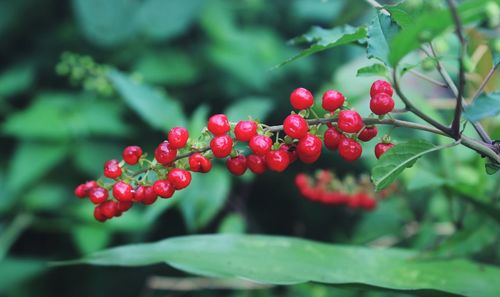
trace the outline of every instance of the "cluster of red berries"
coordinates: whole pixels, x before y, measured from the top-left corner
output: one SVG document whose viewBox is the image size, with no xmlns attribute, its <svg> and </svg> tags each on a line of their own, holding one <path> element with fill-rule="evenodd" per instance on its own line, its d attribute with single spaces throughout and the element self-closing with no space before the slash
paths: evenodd
<svg viewBox="0 0 500 297">
<path fill-rule="evenodd" d="M 344 179 L 344 181 L 338 180 L 332 172 L 325 170 L 320 170 L 315 176 L 311 177 L 303 173 L 297 175 L 295 179 L 295 183 L 299 190 L 302 196 L 312 201 L 333 205 L 345 205 L 351 208 L 360 208 L 368 210 L 373 210 L 377 205 L 377 201 L 371 185 L 367 177 L 363 177 L 357 180 L 349 176 Z"/>
<path fill-rule="evenodd" d="M 99 222 L 120 215 L 135 203 L 151 204 L 159 198 L 171 198 L 177 190 L 184 189 L 191 183 L 191 172 L 207 173 L 212 169 L 212 158 L 226 158 L 226 166 L 231 173 L 238 176 L 243 175 L 247 169 L 256 174 L 262 174 L 268 169 L 272 171 L 281 172 L 297 159 L 305 163 L 313 163 L 321 156 L 323 142 L 328 150 L 338 150 L 341 157 L 352 162 L 361 156 L 362 148 L 358 141 L 369 141 L 377 135 L 377 127 L 365 125 L 362 118 L 356 111 L 348 109 L 345 105 L 346 99 L 340 91 L 328 90 L 323 94 L 321 107 L 326 111 L 325 118 L 319 118 L 313 110 L 314 98 L 311 92 L 304 88 L 298 88 L 290 94 L 290 103 L 299 113 L 293 112 L 285 118 L 282 126 L 268 126 L 253 120 L 245 120 L 232 124 L 224 114 L 217 114 L 210 117 L 206 128 L 198 139 L 190 139 L 188 129 L 181 127 L 175 127 L 170 130 L 165 141 L 158 145 L 154 153 L 154 160 L 148 160 L 139 146 L 129 146 L 122 152 L 123 161 L 109 160 L 104 165 L 104 176 L 113 182 L 106 184 L 103 180 L 88 182 L 75 188 L 75 195 L 80 198 L 88 197 L 90 201 L 96 205 L 94 215 Z M 370 107 L 374 114 L 382 116 L 393 110 L 392 86 L 387 81 L 377 81 L 372 84 Z M 389 143 L 379 143 L 376 147 L 377 158 L 393 145 Z M 246 155 L 233 147 L 236 142 L 247 143 L 250 153 Z M 153 182 L 148 181 L 149 172 L 154 172 Z M 279 138 L 281 129 L 284 133 L 283 138 Z M 309 119 L 310 114 L 318 117 Z M 140 167 L 134 171 L 132 166 Z M 112 199 L 108 196 L 112 191 Z"/>
</svg>

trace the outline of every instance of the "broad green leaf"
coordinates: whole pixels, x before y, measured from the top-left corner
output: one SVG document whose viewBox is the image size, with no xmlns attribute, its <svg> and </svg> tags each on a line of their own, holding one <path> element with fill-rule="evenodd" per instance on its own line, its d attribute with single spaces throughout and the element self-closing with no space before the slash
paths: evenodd
<svg viewBox="0 0 500 297">
<path fill-rule="evenodd" d="M 167 239 L 154 243 L 123 246 L 95 253 L 81 260 L 70 261 L 65 264 L 75 264 L 82 263 L 99 265 L 141 266 L 164 262 L 174 267 L 191 273 L 219 277 L 236 277 L 263 283 L 280 284 L 295 284 L 311 281 L 329 284 L 358 284 L 396 290 L 410 290 L 414 293 L 423 292 L 431 293 L 435 296 L 444 293 L 472 296 L 496 297 L 500 289 L 500 269 L 495 267 L 460 259 L 443 261 L 438 260 L 420 261 L 413 258 L 417 255 L 414 251 L 399 249 L 373 249 L 351 246 L 333 245 L 295 238 L 251 235 L 198 235 Z"/>
<path fill-rule="evenodd" d="M 52 210 L 59 209 L 64 203 L 66 198 L 71 197 L 72 193 L 60 185 L 43 183 L 37 186 L 32 189 L 25 194 L 22 199 L 24 205 L 27 209 L 35 211 Z"/>
<path fill-rule="evenodd" d="M 347 44 L 359 41 L 367 36 L 367 31 L 365 27 L 360 27 L 356 28 L 347 25 L 342 27 L 338 27 L 331 29 L 325 29 L 318 27 L 314 27 L 307 33 L 292 40 L 291 43 L 297 44 L 306 42 L 309 43 L 313 43 L 310 47 L 293 57 L 288 59 L 275 67 L 280 67 L 296 60 L 310 55 L 319 52 L 338 46 Z"/>
<path fill-rule="evenodd" d="M 412 51 L 418 48 L 423 43 L 431 41 L 435 37 L 441 34 L 453 26 L 452 18 L 449 9 L 447 7 L 433 11 L 425 12 L 416 18 L 411 25 L 408 25 L 397 34 L 391 41 L 390 46 L 389 60 L 392 65 L 396 65 L 402 58 Z M 489 0 L 469 0 L 461 3 L 457 7 L 462 23 L 465 24 L 478 20 L 485 16 L 485 5 Z"/>
<path fill-rule="evenodd" d="M 474 187 L 468 187 L 461 184 L 452 184 L 445 187 L 450 190 L 454 193 L 458 195 L 458 197 L 471 204 L 480 212 L 491 217 L 493 219 L 500 224 L 500 208 L 493 205 L 489 202 L 483 201 L 476 197 L 477 191 Z"/>
<path fill-rule="evenodd" d="M 413 18 L 408 12 L 401 8 L 397 6 L 385 6 L 385 9 L 389 11 L 390 15 L 390 16 L 400 27 L 404 28 L 411 25 L 413 21 Z"/>
<path fill-rule="evenodd" d="M 390 50 L 389 45 L 394 36 L 400 31 L 400 27 L 391 19 L 391 17 L 378 11 L 376 15 L 368 27 L 367 36 L 367 54 L 368 58 L 376 58 L 381 61 L 386 65 L 390 65 L 388 59 Z"/>
<path fill-rule="evenodd" d="M 484 93 L 477 98 L 473 103 L 466 108 L 465 112 L 465 116 L 468 120 L 473 121 L 478 121 L 484 118 L 495 116 L 500 113 L 500 91 L 489 93 Z"/>
<path fill-rule="evenodd" d="M 273 102 L 269 98 L 257 97 L 249 97 L 237 101 L 228 107 L 225 111 L 225 113 L 230 121 L 236 122 L 243 119 L 247 119 L 250 117 L 254 119 L 264 120 L 273 107 Z"/>
<path fill-rule="evenodd" d="M 7 97 L 15 95 L 25 90 L 30 87 L 33 83 L 34 79 L 34 68 L 30 65 L 26 65 L 17 65 L 1 73 L 0 74 L 0 97 Z"/>
<path fill-rule="evenodd" d="M 72 233 L 73 239 L 82 254 L 87 254 L 101 250 L 107 246 L 111 239 L 110 231 L 106 229 L 101 226 L 88 225 L 83 225 L 72 228 Z"/>
<path fill-rule="evenodd" d="M 363 67 L 357 70 L 356 76 L 379 76 L 387 78 L 389 78 L 389 73 L 387 67 L 382 64 L 376 63 L 369 66 Z"/>
<path fill-rule="evenodd" d="M 112 159 L 120 158 L 122 150 L 122 148 L 115 143 L 110 141 L 86 140 L 88 141 L 80 141 L 74 148 L 72 156 L 78 169 L 90 176 L 99 177 L 103 172 L 103 165 L 105 161 Z"/>
<path fill-rule="evenodd" d="M 193 175 L 192 181 L 189 187 L 176 193 L 174 197 L 177 201 L 187 226 L 190 231 L 196 230 L 204 226 L 211 221 L 224 205 L 229 193 L 231 182 L 230 177 L 224 169 L 218 166 L 214 166 L 209 174 L 202 174 L 198 173 Z"/>
<path fill-rule="evenodd" d="M 240 214 L 238 214 L 234 213 L 236 214 L 231 214 L 227 215 L 221 223 L 218 229 L 218 233 L 231 234 L 238 234 L 245 233 L 246 225 L 246 223 L 244 217 Z"/>
<path fill-rule="evenodd" d="M 432 144 L 422 140 L 413 140 L 408 142 L 399 144 L 395 146 L 382 155 L 372 170 L 372 180 L 377 191 L 380 191 L 392 183 L 401 173 L 405 169 L 412 166 L 417 160 L 417 159 L 426 154 L 444 148 L 444 146 L 435 146 Z"/>
<path fill-rule="evenodd" d="M 142 117 L 142 119 L 155 129 L 167 130 L 175 126 L 183 126 L 186 122 L 185 117 L 180 104 L 165 94 L 147 85 L 139 83 L 128 76 L 116 70 L 112 70 L 107 74 L 116 90 L 123 98 L 129 107 Z"/>
<path fill-rule="evenodd" d="M 0 277 L 0 293 L 4 293 L 9 289 L 41 273 L 48 268 L 46 264 L 42 261 L 22 259 L 11 258 L 7 258 L 0 261 L 0 275 L 3 277 Z"/>
</svg>

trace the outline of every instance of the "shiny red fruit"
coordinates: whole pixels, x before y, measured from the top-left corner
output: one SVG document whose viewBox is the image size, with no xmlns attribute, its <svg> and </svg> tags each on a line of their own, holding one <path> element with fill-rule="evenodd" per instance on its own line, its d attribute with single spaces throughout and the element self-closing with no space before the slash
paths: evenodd
<svg viewBox="0 0 500 297">
<path fill-rule="evenodd" d="M 338 147 L 340 143 L 344 137 L 345 136 L 334 127 L 331 127 L 326 130 L 324 134 L 324 143 L 327 149 L 334 151 L 337 150 Z"/>
<path fill-rule="evenodd" d="M 284 171 L 288 166 L 290 162 L 289 155 L 286 151 L 280 149 L 278 150 L 273 150 L 267 153 L 265 156 L 266 163 L 268 168 L 273 171 L 280 172 Z"/>
<path fill-rule="evenodd" d="M 212 167 L 212 165 L 211 161 L 200 153 L 195 153 L 190 156 L 188 161 L 191 171 L 205 173 L 210 171 Z"/>
<path fill-rule="evenodd" d="M 322 101 L 322 108 L 328 111 L 333 112 L 339 108 L 343 105 L 345 101 L 345 97 L 344 96 L 341 92 L 334 90 L 328 90 L 323 94 Z"/>
<path fill-rule="evenodd" d="M 172 197 L 175 191 L 174 186 L 167 180 L 158 180 L 156 181 L 155 181 L 152 187 L 156 195 L 160 196 L 162 198 L 168 198 Z"/>
<path fill-rule="evenodd" d="M 138 146 L 128 146 L 123 150 L 122 155 L 123 159 L 126 163 L 130 165 L 136 165 L 143 152 L 141 148 Z"/>
<path fill-rule="evenodd" d="M 377 126 L 371 126 L 369 127 L 365 127 L 358 136 L 358 139 L 365 142 L 369 141 L 375 137 L 377 135 L 378 131 L 376 127 Z"/>
<path fill-rule="evenodd" d="M 154 203 L 157 200 L 158 196 L 154 190 L 153 186 L 145 186 L 144 189 L 144 197 L 142 201 L 143 204 L 146 205 L 150 205 Z"/>
<path fill-rule="evenodd" d="M 322 147 L 322 143 L 320 139 L 316 136 L 311 134 L 307 134 L 304 138 L 300 139 L 296 147 L 297 155 L 300 160 L 305 163 L 312 163 L 316 161 L 320 156 Z"/>
<path fill-rule="evenodd" d="M 132 200 L 134 202 L 142 202 L 144 200 L 145 194 L 145 186 L 141 186 L 141 185 L 134 190 L 134 194 Z"/>
<path fill-rule="evenodd" d="M 390 83 L 384 80 L 376 80 L 372 85 L 370 90 L 370 94 L 372 98 L 378 94 L 384 93 L 390 96 L 394 95 L 393 94 L 393 90 L 392 87 Z"/>
<path fill-rule="evenodd" d="M 290 145 L 283 143 L 282 143 L 279 148 L 279 149 L 287 152 L 289 156 L 289 160 L 291 164 L 292 163 L 296 161 L 298 157 L 297 158 L 296 146 L 294 145 Z"/>
<path fill-rule="evenodd" d="M 186 128 L 182 127 L 173 127 L 169 132 L 167 138 L 169 143 L 172 148 L 177 149 L 183 148 L 186 144 L 188 140 L 189 136 L 188 130 Z"/>
<path fill-rule="evenodd" d="M 265 172 L 267 168 L 265 157 L 260 155 L 256 155 L 252 154 L 252 155 L 247 156 L 247 165 L 250 170 L 254 173 L 257 174 L 261 174 Z"/>
<path fill-rule="evenodd" d="M 109 200 L 102 203 L 102 204 L 98 206 L 100 209 L 101 214 L 106 218 L 109 219 L 120 214 L 121 212 L 118 210 L 116 201 Z"/>
<path fill-rule="evenodd" d="M 88 193 L 87 188 L 86 190 L 85 184 L 81 184 L 77 186 L 74 191 L 74 195 L 79 198 L 83 198 L 87 197 Z"/>
<path fill-rule="evenodd" d="M 345 137 L 340 143 L 338 148 L 339 152 L 339 154 L 344 160 L 351 161 L 358 160 L 362 153 L 362 147 L 359 143 L 352 139 Z"/>
<path fill-rule="evenodd" d="M 384 115 L 390 112 L 394 109 L 394 103 L 395 105 L 393 98 L 389 95 L 384 93 L 380 93 L 371 98 L 370 103 L 370 108 L 373 113 L 377 115 Z"/>
<path fill-rule="evenodd" d="M 219 136 L 227 133 L 230 129 L 230 125 L 227 117 L 223 114 L 217 114 L 212 116 L 211 116 L 208 121 L 208 130 L 216 136 Z"/>
<path fill-rule="evenodd" d="M 284 131 L 289 137 L 297 139 L 303 138 L 308 133 L 309 127 L 305 119 L 301 116 L 297 114 L 292 114 L 288 116 L 284 119 L 283 125 L 283 129 Z"/>
<path fill-rule="evenodd" d="M 229 135 L 225 134 L 225 135 L 216 136 L 211 140 L 210 145 L 211 149 L 213 153 L 216 158 L 223 158 L 227 156 L 231 153 L 233 144 L 233 140 L 232 139 Z"/>
<path fill-rule="evenodd" d="M 237 123 L 234 129 L 235 136 L 236 140 L 244 142 L 249 141 L 252 137 L 256 135 L 257 131 L 257 125 L 255 121 L 252 121 L 249 120 L 245 121 L 241 121 Z"/>
<path fill-rule="evenodd" d="M 291 93 L 290 98 L 290 102 L 293 108 L 300 110 L 310 108 L 314 103 L 314 98 L 311 92 L 308 90 L 304 88 L 297 88 Z"/>
<path fill-rule="evenodd" d="M 103 222 L 107 220 L 107 217 L 102 213 L 101 206 L 99 205 L 95 207 L 94 210 L 93 214 L 95 219 L 100 222 Z"/>
<path fill-rule="evenodd" d="M 109 160 L 105 162 L 104 167 L 104 175 L 109 178 L 114 179 L 118 178 L 122 174 L 122 170 L 120 166 L 118 161 L 113 159 L 114 160 Z"/>
<path fill-rule="evenodd" d="M 165 142 L 160 143 L 156 149 L 155 150 L 155 158 L 157 162 L 161 164 L 166 165 L 174 161 L 177 155 L 177 149 L 173 148 L 168 141 L 163 141 Z"/>
<path fill-rule="evenodd" d="M 364 125 L 362 118 L 359 114 L 358 112 L 351 110 L 344 110 L 339 113 L 338 120 L 338 128 L 344 132 L 349 133 L 356 133 L 360 131 L 363 127 Z"/>
<path fill-rule="evenodd" d="M 257 155 L 264 155 L 271 150 L 273 142 L 271 138 L 267 136 L 263 135 L 257 135 L 253 137 L 252 137 L 249 142 L 249 146 L 253 153 Z"/>
<path fill-rule="evenodd" d="M 133 205 L 134 204 L 130 201 L 120 201 L 117 203 L 117 207 L 120 212 L 124 212 L 130 209 Z"/>
<path fill-rule="evenodd" d="M 170 171 L 169 172 L 167 176 L 168 181 L 173 185 L 174 189 L 179 190 L 186 188 L 190 183 L 191 181 L 191 174 L 189 171 L 177 168 L 175 168 Z"/>
<path fill-rule="evenodd" d="M 378 160 L 387 150 L 388 150 L 394 146 L 394 144 L 390 143 L 378 143 L 375 147 L 375 155 Z"/>
<path fill-rule="evenodd" d="M 132 186 L 126 182 L 120 181 L 116 183 L 115 183 L 112 189 L 112 193 L 115 198 L 120 201 L 132 201 L 134 195 Z"/>
<path fill-rule="evenodd" d="M 90 190 L 89 195 L 89 199 L 92 203 L 96 204 L 100 204 L 107 200 L 109 196 L 109 194 L 107 190 L 103 188 L 99 187 L 97 187 Z"/>
<path fill-rule="evenodd" d="M 239 176 L 243 175 L 246 171 L 247 167 L 247 160 L 245 156 L 243 155 L 239 155 L 235 157 L 231 157 L 226 160 L 226 166 L 230 173 L 234 175 Z"/>
</svg>

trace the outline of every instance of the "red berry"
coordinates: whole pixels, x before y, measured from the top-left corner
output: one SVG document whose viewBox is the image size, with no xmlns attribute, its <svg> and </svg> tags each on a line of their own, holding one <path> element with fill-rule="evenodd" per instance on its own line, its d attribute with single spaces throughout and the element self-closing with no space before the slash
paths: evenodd
<svg viewBox="0 0 500 297">
<path fill-rule="evenodd" d="M 233 140 L 232 139 L 229 135 L 225 134 L 225 135 L 216 136 L 211 140 L 210 145 L 211 149 L 213 153 L 216 158 L 223 158 L 227 156 L 231 153 L 233 144 Z"/>
<path fill-rule="evenodd" d="M 328 111 L 333 112 L 339 108 L 343 105 L 345 101 L 345 97 L 344 96 L 341 92 L 334 90 L 328 90 L 323 94 L 322 101 L 322 108 Z"/>
<path fill-rule="evenodd" d="M 115 183 L 112 190 L 113 195 L 117 200 L 122 201 L 132 201 L 134 195 L 132 186 L 126 182 L 120 181 L 116 183 Z"/>
<path fill-rule="evenodd" d="M 283 129 L 286 134 L 290 137 L 298 139 L 303 138 L 307 133 L 309 129 L 308 125 L 306 121 L 302 116 L 296 114 L 292 114 L 288 116 L 284 119 L 283 125 Z"/>
<path fill-rule="evenodd" d="M 257 135 L 253 137 L 252 137 L 249 142 L 249 146 L 253 153 L 257 155 L 264 155 L 271 150 L 273 142 L 271 138 L 267 136 L 263 135 Z"/>
<path fill-rule="evenodd" d="M 362 197 L 360 205 L 361 207 L 367 210 L 372 210 L 376 208 L 377 202 L 374 198 L 364 194 Z"/>
<path fill-rule="evenodd" d="M 97 187 L 90 190 L 89 195 L 89 199 L 92 203 L 96 204 L 100 204 L 108 199 L 109 195 L 108 191 L 106 189 L 99 187 Z"/>
<path fill-rule="evenodd" d="M 132 200 L 134 202 L 142 202 L 144 200 L 145 194 L 145 186 L 139 186 L 135 189 L 134 194 Z"/>
<path fill-rule="evenodd" d="M 130 201 L 119 201 L 117 204 L 117 208 L 120 212 L 124 212 L 130 209 L 133 205 L 134 204 Z"/>
<path fill-rule="evenodd" d="M 115 216 L 119 213 L 120 213 L 117 207 L 117 203 L 115 201 L 109 200 L 104 202 L 100 205 L 99 206 L 101 214 L 108 219 L 109 219 Z"/>
<path fill-rule="evenodd" d="M 320 156 L 322 147 L 322 143 L 320 139 L 316 136 L 311 134 L 307 134 L 304 138 L 300 139 L 297 145 L 297 149 L 296 149 L 298 157 L 302 162 L 307 163 L 312 163 L 316 161 Z"/>
<path fill-rule="evenodd" d="M 394 95 L 393 94 L 393 90 L 390 83 L 386 81 L 382 80 L 376 80 L 372 85 L 370 90 L 370 94 L 372 98 L 378 94 L 384 93 L 390 96 Z"/>
<path fill-rule="evenodd" d="M 349 161 L 353 161 L 356 160 L 361 156 L 362 152 L 362 147 L 359 143 L 352 139 L 345 137 L 344 137 L 340 143 L 338 148 L 340 156 L 345 160 Z"/>
<path fill-rule="evenodd" d="M 172 197 L 175 191 L 174 186 L 167 180 L 158 180 L 156 181 L 155 181 L 152 187 L 156 195 L 157 195 L 163 198 L 168 198 Z"/>
<path fill-rule="evenodd" d="M 312 93 L 308 90 L 304 88 L 297 88 L 291 93 L 290 98 L 290 102 L 293 108 L 300 110 L 310 108 L 314 103 L 314 99 Z"/>
<path fill-rule="evenodd" d="M 79 198 L 84 198 L 88 195 L 88 191 L 86 189 L 85 184 L 81 184 L 77 186 L 74 191 L 75 196 Z"/>
<path fill-rule="evenodd" d="M 333 127 L 327 129 L 324 134 L 324 143 L 328 150 L 336 151 L 341 141 L 344 137 L 344 135 L 335 128 Z"/>
<path fill-rule="evenodd" d="M 173 127 L 169 132 L 167 138 L 172 148 L 177 149 L 183 148 L 186 144 L 188 140 L 189 136 L 188 130 L 186 128 L 182 127 Z"/>
<path fill-rule="evenodd" d="M 236 124 L 234 131 L 236 140 L 245 142 L 250 140 L 252 137 L 256 135 L 257 131 L 257 126 L 256 122 L 252 121 L 241 121 Z"/>
<path fill-rule="evenodd" d="M 114 179 L 118 178 L 122 173 L 122 170 L 120 166 L 118 161 L 113 159 L 114 160 L 109 160 L 105 162 L 104 167 L 104 175 L 109 178 Z"/>
<path fill-rule="evenodd" d="M 394 144 L 390 143 L 377 143 L 375 147 L 375 155 L 378 160 L 382 154 L 383 155 L 387 150 L 388 150 L 394 146 Z"/>
<path fill-rule="evenodd" d="M 99 205 L 94 208 L 94 212 L 93 214 L 95 219 L 100 222 L 103 222 L 107 220 L 107 217 L 102 213 L 101 206 Z"/>
<path fill-rule="evenodd" d="M 87 193 L 92 189 L 98 186 L 97 182 L 93 180 L 92 181 L 88 181 L 84 184 L 85 188 L 85 191 L 87 191 Z"/>
<path fill-rule="evenodd" d="M 137 163 L 143 152 L 141 148 L 138 146 L 127 146 L 123 151 L 122 156 L 124 161 L 128 164 L 133 165 L 137 164 Z"/>
<path fill-rule="evenodd" d="M 358 136 L 358 139 L 365 142 L 369 141 L 375 137 L 377 135 L 378 131 L 376 127 L 377 126 L 371 126 L 369 127 L 365 127 Z"/>
<path fill-rule="evenodd" d="M 200 153 L 195 153 L 190 156 L 188 161 L 191 171 L 196 172 L 200 172 L 205 173 L 210 171 L 212 167 L 212 165 L 211 161 Z"/>
<path fill-rule="evenodd" d="M 370 103 L 370 108 L 373 113 L 377 115 L 383 115 L 388 113 L 392 111 L 394 107 L 394 101 L 390 95 L 384 93 L 380 93 L 371 98 Z"/>
<path fill-rule="evenodd" d="M 247 165 L 250 170 L 254 173 L 257 174 L 261 174 L 265 172 L 267 168 L 264 156 L 256 155 L 251 154 L 247 158 Z"/>
<path fill-rule="evenodd" d="M 174 161 L 177 155 L 177 149 L 173 148 L 168 141 L 163 141 L 165 142 L 160 143 L 156 149 L 155 150 L 155 158 L 157 162 L 161 164 L 166 165 Z"/>
<path fill-rule="evenodd" d="M 191 180 L 191 174 L 189 171 L 177 168 L 175 168 L 168 172 L 167 178 L 168 180 L 176 190 L 180 190 L 185 188 L 190 184 Z"/>
<path fill-rule="evenodd" d="M 297 155 L 296 148 L 294 145 L 290 145 L 283 143 L 282 143 L 279 148 L 279 149 L 287 152 L 289 156 L 289 160 L 291 164 L 297 160 Z"/>
<path fill-rule="evenodd" d="M 230 129 L 230 125 L 226 115 L 222 114 L 217 114 L 212 116 L 211 116 L 208 121 L 208 130 L 214 134 L 215 136 L 219 136 L 224 134 L 228 132 Z"/>
<path fill-rule="evenodd" d="M 338 126 L 341 131 L 348 133 L 357 133 L 363 128 L 364 124 L 362 119 L 358 112 L 351 110 L 344 110 L 339 113 L 338 120 Z"/>
<path fill-rule="evenodd" d="M 245 156 L 243 155 L 239 155 L 235 157 L 231 157 L 226 160 L 226 166 L 230 173 L 234 174 L 232 175 L 240 176 L 244 174 L 247 168 L 247 160 Z"/>
<path fill-rule="evenodd" d="M 267 153 L 265 157 L 266 163 L 269 169 L 270 169 L 277 172 L 281 172 L 285 170 L 288 166 L 290 162 L 289 155 L 286 151 L 280 149 L 278 150 L 273 150 Z"/>
<path fill-rule="evenodd" d="M 141 202 L 145 205 L 150 205 L 154 203 L 157 199 L 158 196 L 154 190 L 153 186 L 145 186 L 144 189 L 144 198 Z"/>
</svg>

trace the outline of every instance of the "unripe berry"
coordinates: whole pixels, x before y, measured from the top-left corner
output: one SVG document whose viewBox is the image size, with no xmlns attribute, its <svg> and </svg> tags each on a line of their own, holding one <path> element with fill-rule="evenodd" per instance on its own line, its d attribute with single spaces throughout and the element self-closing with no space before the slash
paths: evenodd
<svg viewBox="0 0 500 297">
<path fill-rule="evenodd" d="M 267 136 L 263 135 L 257 135 L 253 137 L 252 137 L 249 142 L 249 146 L 253 153 L 257 155 L 264 155 L 271 150 L 273 142 L 271 138 Z"/>
<path fill-rule="evenodd" d="M 239 155 L 235 157 L 231 157 L 226 160 L 226 166 L 230 173 L 231 173 L 236 176 L 240 176 L 244 174 L 247 168 L 247 160 L 245 156 L 243 155 Z"/>
<path fill-rule="evenodd" d="M 277 172 L 281 172 L 285 170 L 288 166 L 290 162 L 289 156 L 287 152 L 283 150 L 279 149 L 280 150 L 273 150 L 269 152 L 265 155 L 266 164 L 269 169 Z"/>
<path fill-rule="evenodd" d="M 158 197 L 155 191 L 154 190 L 153 186 L 145 186 L 144 189 L 144 197 L 142 201 L 143 204 L 146 205 L 150 205 L 154 203 L 157 199 Z"/>
<path fill-rule="evenodd" d="M 113 185 L 112 193 L 113 195 L 118 201 L 132 201 L 133 195 L 133 189 L 131 185 L 125 182 L 121 181 L 118 182 Z"/>
<path fill-rule="evenodd" d="M 235 136 L 236 140 L 244 142 L 249 141 L 252 137 L 256 135 L 257 131 L 257 125 L 255 121 L 252 121 L 249 120 L 245 121 L 239 121 L 236 125 L 234 129 Z"/>
<path fill-rule="evenodd" d="M 173 127 L 169 132 L 167 137 L 171 147 L 175 149 L 179 149 L 184 147 L 186 144 L 188 140 L 189 136 L 188 130 L 186 128 L 182 127 Z"/>
<path fill-rule="evenodd" d="M 230 129 L 230 125 L 226 115 L 222 114 L 217 114 L 212 116 L 211 116 L 208 121 L 208 130 L 216 136 L 219 136 L 227 133 Z"/>
<path fill-rule="evenodd" d="M 225 134 L 225 135 L 216 136 L 211 140 L 210 145 L 211 149 L 213 153 L 216 158 L 223 158 L 227 156 L 231 153 L 233 144 L 233 140 L 232 139 L 229 135 Z"/>
<path fill-rule="evenodd" d="M 167 180 L 158 180 L 156 181 L 155 181 L 152 187 L 156 195 L 166 199 L 172 197 L 175 191 L 174 186 Z"/>
<path fill-rule="evenodd" d="M 168 141 L 163 141 L 165 142 L 160 143 L 156 149 L 155 150 L 155 158 L 157 162 L 163 165 L 166 165 L 174 161 L 177 155 L 177 149 L 173 148 Z"/>
<path fill-rule="evenodd" d="M 92 203 L 96 204 L 100 204 L 107 200 L 109 196 L 109 194 L 107 190 L 103 188 L 99 187 L 97 187 L 90 190 L 89 195 L 89 199 Z"/>
<path fill-rule="evenodd" d="M 377 143 L 375 147 L 375 155 L 378 160 L 387 150 L 388 150 L 394 146 L 394 144 L 390 143 Z"/>
<path fill-rule="evenodd" d="M 308 90 L 304 88 L 297 88 L 291 93 L 290 98 L 290 102 L 293 108 L 300 110 L 310 108 L 314 103 L 314 99 L 312 93 Z"/>
<path fill-rule="evenodd" d="M 102 212 L 101 207 L 102 206 L 98 205 L 94 208 L 94 210 L 93 214 L 95 219 L 100 222 L 103 222 L 107 220 L 107 218 Z"/>
<path fill-rule="evenodd" d="M 297 145 L 297 155 L 300 160 L 305 163 L 312 163 L 316 161 L 320 156 L 322 147 L 322 143 L 320 139 L 316 136 L 311 134 L 307 134 L 304 138 L 300 139 Z"/>
<path fill-rule="evenodd" d="M 190 183 L 191 181 L 191 174 L 189 171 L 177 168 L 175 168 L 170 171 L 169 172 L 167 176 L 168 181 L 173 185 L 174 189 L 179 190 L 186 188 Z"/>
<path fill-rule="evenodd" d="M 338 148 L 339 152 L 339 154 L 344 160 L 351 161 L 357 160 L 361 155 L 362 153 L 362 147 L 359 143 L 352 139 L 345 137 L 344 137 L 340 143 Z"/>
<path fill-rule="evenodd" d="M 333 112 L 339 108 L 343 105 L 345 101 L 345 97 L 344 96 L 341 92 L 334 90 L 328 90 L 323 94 L 322 101 L 322 108 L 328 111 Z"/>
<path fill-rule="evenodd" d="M 138 146 L 127 146 L 123 151 L 122 155 L 123 159 L 126 163 L 130 165 L 136 165 L 143 152 L 141 148 Z"/>
<path fill-rule="evenodd" d="M 324 143 L 327 149 L 334 151 L 337 150 L 338 147 L 341 141 L 344 137 L 344 135 L 335 128 L 333 127 L 327 129 L 324 134 Z"/>
<path fill-rule="evenodd" d="M 114 179 L 118 178 L 122 173 L 122 170 L 120 166 L 118 161 L 113 159 L 114 160 L 109 160 L 105 162 L 104 167 L 104 175 L 109 178 Z"/>
<path fill-rule="evenodd" d="M 364 124 L 362 119 L 358 112 L 351 110 L 344 110 L 339 113 L 338 120 L 338 128 L 344 132 L 349 133 L 357 133 L 363 128 Z"/>
<path fill-rule="evenodd" d="M 250 170 L 254 173 L 257 174 L 261 174 L 265 172 L 267 168 L 264 156 L 251 154 L 247 158 L 247 165 Z"/>
<path fill-rule="evenodd" d="M 289 137 L 297 139 L 303 138 L 307 133 L 309 129 L 308 125 L 305 119 L 301 116 L 297 114 L 292 114 L 288 116 L 284 119 L 283 125 L 283 129 L 284 131 Z"/>
<path fill-rule="evenodd" d="M 109 219 L 115 216 L 120 213 L 120 212 L 117 207 L 117 203 L 115 201 L 109 200 L 104 202 L 100 205 L 99 206 L 101 214 L 108 219 Z"/>
<path fill-rule="evenodd" d="M 376 95 L 370 100 L 370 108 L 373 113 L 377 115 L 384 115 L 392 111 L 394 107 L 395 104 L 393 98 L 389 95 L 384 93 L 380 93 Z"/>
<path fill-rule="evenodd" d="M 205 173 L 210 171 L 212 167 L 212 165 L 211 161 L 200 153 L 195 153 L 190 156 L 188 161 L 191 171 Z"/>
<path fill-rule="evenodd" d="M 376 126 L 368 126 L 364 128 L 358 136 L 358 139 L 365 142 L 369 141 L 375 137 L 377 135 L 378 131 Z"/>
<path fill-rule="evenodd" d="M 384 93 L 390 96 L 394 95 L 393 94 L 393 90 L 392 87 L 390 83 L 384 80 L 376 80 L 372 85 L 370 90 L 370 94 L 372 98 L 378 94 Z"/>
</svg>

